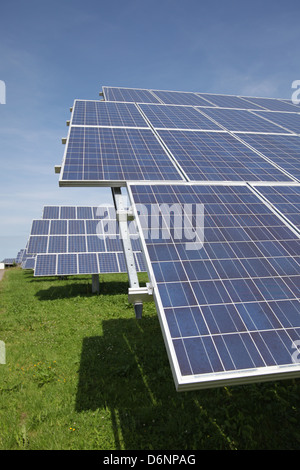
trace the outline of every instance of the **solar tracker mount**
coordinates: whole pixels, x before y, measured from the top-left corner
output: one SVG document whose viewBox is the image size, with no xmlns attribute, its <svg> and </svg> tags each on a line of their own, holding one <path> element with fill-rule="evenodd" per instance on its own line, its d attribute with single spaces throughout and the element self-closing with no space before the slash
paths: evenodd
<svg viewBox="0 0 300 470">
<path fill-rule="evenodd" d="M 148 288 L 141 291 L 132 261 L 132 247 L 122 241 L 134 302 L 141 304 L 148 295 L 153 296 L 177 391 L 300 377 L 300 364 L 297 358 L 297 346 L 300 342 L 300 138 L 300 104 L 284 99 L 222 94 L 102 86 L 101 100 L 75 100 L 72 107 L 67 136 L 62 140 L 65 147 L 62 163 L 56 166 L 60 186 L 102 186 L 111 187 L 121 233 L 126 234 L 129 212 L 121 207 L 121 187 L 126 190 L 137 227 L 149 280 Z M 203 210 L 204 227 L 198 226 L 197 210 L 201 206 Z M 180 232 L 179 220 L 187 222 L 188 230 Z M 149 222 L 155 222 L 155 227 L 149 227 Z M 193 249 L 193 234 L 197 240 Z M 162 210 L 172 208 L 168 214 Z"/>
</svg>

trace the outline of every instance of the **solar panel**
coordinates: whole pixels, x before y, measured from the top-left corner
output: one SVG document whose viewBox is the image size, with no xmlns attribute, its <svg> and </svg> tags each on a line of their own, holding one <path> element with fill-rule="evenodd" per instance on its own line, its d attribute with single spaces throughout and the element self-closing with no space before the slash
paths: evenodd
<svg viewBox="0 0 300 470">
<path fill-rule="evenodd" d="M 109 186 L 118 185 L 125 185 L 126 180 L 138 181 L 143 180 L 182 180 L 181 176 L 156 137 L 150 129 L 71 127 L 59 183 L 61 186 L 70 185 L 105 185 Z"/>
<path fill-rule="evenodd" d="M 264 155 L 274 163 L 286 171 L 299 181 L 300 177 L 300 138 L 297 136 L 257 134 L 239 134 L 239 138 L 240 138 L 254 149 Z"/>
<path fill-rule="evenodd" d="M 117 87 L 110 87 L 104 86 L 103 89 L 105 100 L 110 101 L 117 101 L 134 102 L 141 103 L 139 102 L 148 103 L 159 103 L 159 101 L 153 94 L 150 90 L 140 89 L 123 88 Z"/>
<path fill-rule="evenodd" d="M 140 104 L 139 106 L 145 114 L 152 125 L 155 129 L 166 128 L 192 129 L 213 130 L 221 130 L 221 128 L 212 121 L 197 111 L 194 107 L 188 106 L 156 105 Z"/>
<path fill-rule="evenodd" d="M 183 105 L 202 106 L 215 106 L 212 104 L 204 98 L 195 93 L 191 92 L 166 91 L 156 90 L 152 90 L 155 96 L 156 96 L 165 104 Z"/>
<path fill-rule="evenodd" d="M 285 102 L 285 101 L 278 99 L 272 98 L 250 97 L 241 97 L 244 99 L 249 102 L 253 104 L 258 105 L 268 110 L 275 111 L 284 111 L 297 112 L 297 110 L 293 104 Z"/>
<path fill-rule="evenodd" d="M 283 215 L 288 218 L 291 223 L 300 231 L 300 185 L 290 186 L 286 185 L 280 186 L 259 186 L 259 185 L 254 188 L 266 198 L 269 203 L 273 204 L 278 211 Z"/>
<path fill-rule="evenodd" d="M 190 180 L 197 181 L 293 181 L 289 177 L 259 155 L 230 134 L 225 132 L 210 132 L 159 130 L 158 134 Z"/>
<path fill-rule="evenodd" d="M 24 254 L 25 254 L 26 250 L 27 249 L 21 249 L 18 253 L 16 259 L 16 263 L 18 264 L 22 262 Z"/>
<path fill-rule="evenodd" d="M 22 269 L 26 269 L 34 270 L 35 266 L 35 257 L 29 257 L 24 260 L 21 265 Z"/>
<path fill-rule="evenodd" d="M 94 101 L 75 100 L 72 117 L 71 125 L 90 126 L 100 126 L 143 127 L 147 128 L 148 125 L 142 116 L 140 112 L 134 103 Z"/>
<path fill-rule="evenodd" d="M 118 231 L 118 225 L 114 207 L 106 206 L 91 207 L 81 206 L 53 206 L 53 214 L 58 217 L 67 217 L 67 219 L 49 219 L 33 220 L 32 229 L 28 243 L 27 252 L 36 254 L 36 259 L 34 275 L 41 276 L 87 274 L 127 272 L 126 264 L 122 245 Z M 133 248 L 137 271 L 145 270 L 145 266 L 137 232 L 130 224 L 132 234 Z M 81 214 L 92 215 L 93 219 L 77 219 Z M 52 212 L 44 207 L 43 215 Z M 45 225 L 49 228 L 46 232 Z"/>
<path fill-rule="evenodd" d="M 252 109 L 265 109 L 258 105 L 257 105 L 237 96 L 229 95 L 208 94 L 208 93 L 203 94 L 198 93 L 198 95 L 206 99 L 210 102 L 215 106 L 223 108 L 229 108 Z"/>
<path fill-rule="evenodd" d="M 210 108 L 205 108 L 205 110 L 201 108 L 201 112 L 203 112 L 214 120 L 228 130 L 233 132 L 276 133 L 290 133 L 287 130 L 272 123 L 248 110 L 236 109 L 230 109 L 220 108 L 216 109 Z"/>
<path fill-rule="evenodd" d="M 260 111 L 255 113 L 276 124 L 281 126 L 287 130 L 296 134 L 300 134 L 300 114 L 296 113 L 278 112 L 272 111 L 274 112 L 268 111 Z"/>
<path fill-rule="evenodd" d="M 137 216 L 140 232 L 145 234 L 142 241 L 145 250 L 149 273 L 154 290 L 154 295 L 177 390 L 187 390 L 300 376 L 300 364 L 293 361 L 294 343 L 300 339 L 299 293 L 300 283 L 299 267 L 300 243 L 299 236 L 293 231 L 264 203 L 245 185 L 211 185 L 201 184 L 161 185 L 129 184 L 129 193 L 136 210 L 137 204 L 145 204 L 149 212 L 152 204 L 179 204 L 183 214 L 184 204 L 204 204 L 205 216 L 204 242 L 201 248 L 188 249 L 184 239 L 177 239 L 175 231 L 170 231 L 169 237 L 145 237 L 147 230 L 147 218 Z"/>
<path fill-rule="evenodd" d="M 45 206 L 43 210 L 43 219 L 58 219 L 59 217 L 59 212 L 60 208 L 55 206 Z"/>
</svg>

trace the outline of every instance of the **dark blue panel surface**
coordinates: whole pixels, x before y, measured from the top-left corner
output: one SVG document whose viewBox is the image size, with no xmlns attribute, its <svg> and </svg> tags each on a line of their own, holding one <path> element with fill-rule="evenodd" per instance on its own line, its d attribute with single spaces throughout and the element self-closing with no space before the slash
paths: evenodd
<svg viewBox="0 0 300 470">
<path fill-rule="evenodd" d="M 239 371 L 239 380 L 247 382 L 254 369 L 261 379 L 270 372 L 269 368 L 284 365 L 299 372 L 299 364 L 293 363 L 292 354 L 295 347 L 293 341 L 300 339 L 300 261 L 300 237 L 294 233 L 246 185 L 237 186 L 199 185 L 164 185 L 129 185 L 134 203 L 139 204 L 147 196 L 147 210 L 152 211 L 151 204 L 179 204 L 184 218 L 184 204 L 204 204 L 204 242 L 201 248 L 187 248 L 186 239 L 176 237 L 174 231 L 170 230 L 168 239 L 164 237 L 161 231 L 153 237 L 149 236 L 144 240 L 153 273 L 153 279 L 163 325 L 167 325 L 165 335 L 179 387 L 201 388 L 207 386 L 206 381 L 226 380 L 235 382 L 236 377 L 231 374 Z M 144 217 L 138 217 L 142 230 L 149 221 Z M 194 230 L 198 229 L 194 218 Z M 275 374 L 283 371 L 277 368 Z M 180 371 L 178 376 L 177 365 Z"/>
<path fill-rule="evenodd" d="M 209 130 L 221 130 L 220 126 L 219 126 L 209 119 L 201 114 L 195 107 L 181 106 L 155 105 L 142 104 L 140 106 L 154 128 L 194 129 Z"/>
<path fill-rule="evenodd" d="M 255 105 L 258 105 L 268 110 L 275 111 L 297 112 L 297 109 L 294 104 L 283 101 L 283 100 L 271 98 L 249 97 L 242 97 L 247 101 Z"/>
<path fill-rule="evenodd" d="M 158 133 L 174 157 L 191 180 L 198 181 L 293 181 L 287 176 L 274 166 L 230 134 L 225 132 L 200 132 L 160 130 Z"/>
<path fill-rule="evenodd" d="M 253 132 L 257 133 L 261 132 L 270 133 L 291 133 L 287 131 L 273 123 L 266 120 L 250 111 L 246 110 L 238 109 L 233 109 L 217 108 L 219 109 L 206 108 L 203 112 L 213 119 L 219 124 L 223 126 L 229 131 L 238 132 Z"/>
<path fill-rule="evenodd" d="M 36 258 L 35 270 L 34 272 L 35 276 L 47 276 L 56 275 L 56 269 L 57 255 L 53 254 L 54 255 L 48 254 L 38 254 Z"/>
<path fill-rule="evenodd" d="M 237 96 L 229 95 L 207 94 L 200 94 L 198 95 L 206 99 L 210 102 L 215 106 L 223 108 L 230 108 L 251 109 L 262 109 L 262 107 L 256 104 L 251 103 Z"/>
<path fill-rule="evenodd" d="M 281 126 L 291 132 L 298 134 L 300 134 L 300 114 L 295 113 L 281 112 L 274 112 L 260 111 L 255 113 L 258 115 L 263 117 L 276 124 Z"/>
<path fill-rule="evenodd" d="M 300 137 L 296 136 L 253 134 L 239 134 L 239 137 L 246 143 L 270 159 L 274 163 L 280 166 L 284 170 L 290 173 L 295 178 L 300 179 Z"/>
<path fill-rule="evenodd" d="M 300 186 L 257 186 L 256 189 L 272 204 L 300 230 Z"/>
<path fill-rule="evenodd" d="M 78 255 L 78 272 L 81 274 L 95 274 L 99 273 L 99 270 L 97 260 L 97 253 L 81 253 L 79 254 Z"/>
<path fill-rule="evenodd" d="M 60 275 L 73 275 L 77 274 L 78 270 L 77 263 L 77 258 L 76 254 L 58 254 L 57 257 L 58 257 L 57 264 L 57 274 Z"/>
<path fill-rule="evenodd" d="M 137 129 L 72 127 L 70 134 L 60 182 L 76 181 L 85 182 L 98 181 L 108 183 L 118 181 L 123 182 L 127 180 L 178 180 L 182 179 L 175 167 L 159 142 L 151 131 L 147 129 Z"/>
<path fill-rule="evenodd" d="M 49 220 L 33 220 L 32 225 L 31 231 L 31 235 L 47 235 L 49 231 Z"/>
</svg>

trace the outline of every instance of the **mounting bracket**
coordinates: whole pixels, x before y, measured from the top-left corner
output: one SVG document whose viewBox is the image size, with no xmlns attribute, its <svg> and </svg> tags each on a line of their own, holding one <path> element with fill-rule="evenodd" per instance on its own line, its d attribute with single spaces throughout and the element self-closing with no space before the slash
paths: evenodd
<svg viewBox="0 0 300 470">
<path fill-rule="evenodd" d="M 143 302 L 152 300 L 152 290 L 148 287 L 140 287 L 132 248 L 128 225 L 128 221 L 133 219 L 133 213 L 124 206 L 123 196 L 120 187 L 112 187 L 112 193 L 116 211 L 116 217 L 119 223 L 120 237 L 122 241 L 127 270 L 128 274 L 130 287 L 128 291 L 128 301 L 134 304 L 135 313 L 138 320 L 142 317 Z"/>
</svg>

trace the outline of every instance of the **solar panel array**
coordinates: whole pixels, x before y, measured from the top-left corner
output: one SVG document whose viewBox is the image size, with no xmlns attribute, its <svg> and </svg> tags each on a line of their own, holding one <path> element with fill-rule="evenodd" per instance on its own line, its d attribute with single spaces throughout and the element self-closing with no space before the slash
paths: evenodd
<svg viewBox="0 0 300 470">
<path fill-rule="evenodd" d="M 44 206 L 42 219 L 33 220 L 27 247 L 27 254 L 35 255 L 34 276 L 40 276 L 89 274 L 106 273 L 122 273 L 127 271 L 123 249 L 119 234 L 115 211 L 114 207 L 52 206 Z M 145 267 L 138 237 L 132 221 L 131 228 L 131 236 L 135 262 L 137 271 L 145 271 Z"/>
<path fill-rule="evenodd" d="M 300 186 L 300 107 L 288 100 L 206 93 L 103 87 L 104 101 L 75 101 L 73 108 L 59 182 L 61 186 L 87 186 L 92 185 L 127 186 L 136 219 L 164 339 L 177 389 L 185 390 L 300 376 L 300 364 L 295 359 L 295 345 L 300 339 L 299 301 L 300 279 L 300 232 L 299 228 Z M 199 206 L 204 207 L 204 227 L 197 226 L 198 220 L 195 212 Z M 176 224 L 180 221 L 188 224 L 189 230 L 182 232 Z M 172 209 L 175 213 L 165 215 L 162 207 Z M 190 242 L 190 234 L 196 235 L 197 243 Z M 187 213 L 183 212 L 188 205 L 191 210 Z M 155 221 L 155 231 L 149 228 Z"/>
</svg>

